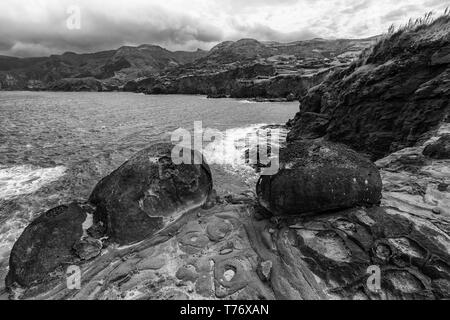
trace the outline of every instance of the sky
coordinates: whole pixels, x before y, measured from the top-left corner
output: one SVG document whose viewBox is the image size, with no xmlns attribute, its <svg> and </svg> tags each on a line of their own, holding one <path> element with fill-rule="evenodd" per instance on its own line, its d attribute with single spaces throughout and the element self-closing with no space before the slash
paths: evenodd
<svg viewBox="0 0 450 320">
<path fill-rule="evenodd" d="M 222 41 L 249 38 L 286 42 L 318 38 L 362 38 L 382 34 L 393 24 L 397 26 L 404 24 L 411 18 L 419 17 L 430 11 L 441 13 L 450 5 L 450 0 L 236 0 L 85 0 L 0 0 L 0 54 L 19 57 L 44 56 L 70 51 L 80 53 L 93 52 L 118 48 L 125 45 L 156 44 L 172 50 L 195 50 L 199 48 L 207 50 Z"/>
</svg>

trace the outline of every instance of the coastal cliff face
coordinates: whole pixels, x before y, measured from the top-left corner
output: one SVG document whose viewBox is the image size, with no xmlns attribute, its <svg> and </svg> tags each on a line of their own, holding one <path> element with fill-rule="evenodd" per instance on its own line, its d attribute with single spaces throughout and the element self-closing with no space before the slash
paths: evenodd
<svg viewBox="0 0 450 320">
<path fill-rule="evenodd" d="M 230 41 L 222 43 L 213 48 L 204 56 L 193 62 L 146 79 L 137 82 L 128 84 L 130 90 L 152 94 L 169 93 L 192 94 L 205 94 L 213 98 L 223 97 L 242 98 L 274 98 L 292 100 L 297 99 L 306 93 L 308 89 L 320 83 L 328 73 L 335 69 L 347 66 L 366 48 L 375 42 L 375 38 L 360 40 L 328 40 L 318 39 L 282 44 L 273 42 L 264 43 L 251 39 L 244 39 L 234 42 Z"/>
<path fill-rule="evenodd" d="M 127 91 L 143 92 L 149 94 L 202 94 L 207 95 L 211 98 L 221 98 L 225 97 L 238 98 L 277 98 L 289 100 L 294 100 L 303 95 L 313 86 L 321 82 L 328 73 L 327 71 L 308 76 L 294 75 L 277 75 L 273 66 L 263 65 L 253 65 L 215 74 L 193 75 L 172 78 L 168 79 L 148 78 L 137 83 L 130 82 L 126 85 L 130 90 L 123 89 Z"/>
<path fill-rule="evenodd" d="M 357 150 L 368 154 L 374 159 L 379 159 L 390 153 L 406 147 L 410 147 L 417 143 L 421 136 L 448 118 L 450 94 L 450 17 L 443 16 L 430 25 L 397 32 L 380 42 L 349 67 L 331 75 L 321 84 L 310 91 L 301 100 L 300 111 L 290 123 L 292 127 L 288 139 L 292 141 L 304 137 L 314 138 L 324 137 L 332 141 L 345 143 Z"/>
<path fill-rule="evenodd" d="M 93 91 L 118 91 L 143 92 L 151 94 L 204 94 L 213 97 L 229 96 L 239 98 L 280 98 L 292 100 L 302 96 L 310 87 L 320 83 L 331 70 L 348 65 L 363 50 L 372 44 L 376 38 L 357 40 L 329 40 L 317 39 L 284 44 L 272 42 L 262 42 L 252 39 L 243 39 L 235 42 L 229 41 L 217 45 L 208 52 L 200 50 L 193 52 L 172 52 L 158 46 L 144 45 L 137 47 L 124 47 L 114 50 L 88 54 L 67 53 L 46 58 L 19 59 L 8 57 L 0 57 L 0 89 L 7 90 Z"/>
</svg>

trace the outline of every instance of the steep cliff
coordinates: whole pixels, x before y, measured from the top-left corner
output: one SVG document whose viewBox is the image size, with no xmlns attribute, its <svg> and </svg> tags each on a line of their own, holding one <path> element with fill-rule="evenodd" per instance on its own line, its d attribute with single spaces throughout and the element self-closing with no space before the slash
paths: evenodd
<svg viewBox="0 0 450 320">
<path fill-rule="evenodd" d="M 432 22 L 413 24 L 388 35 L 360 57 L 360 59 L 347 68 L 334 72 L 321 84 L 313 88 L 301 100 L 300 111 L 291 123 L 292 129 L 288 137 L 291 141 L 295 139 L 324 137 L 332 141 L 345 143 L 358 151 L 370 154 L 372 158 L 378 159 L 390 153 L 417 143 L 421 136 L 448 118 L 450 90 L 450 17 L 445 15 Z"/>
</svg>

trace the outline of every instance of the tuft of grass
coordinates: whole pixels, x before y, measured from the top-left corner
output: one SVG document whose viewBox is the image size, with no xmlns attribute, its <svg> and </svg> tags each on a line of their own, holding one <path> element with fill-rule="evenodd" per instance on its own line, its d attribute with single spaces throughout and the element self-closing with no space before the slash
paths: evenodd
<svg viewBox="0 0 450 320">
<path fill-rule="evenodd" d="M 408 23 L 397 28 L 395 25 L 391 25 L 388 29 L 386 33 L 381 36 L 377 43 L 371 47 L 364 50 L 356 61 L 352 64 L 357 67 L 366 64 L 370 57 L 372 57 L 378 53 L 387 51 L 395 45 L 404 34 L 414 34 L 434 26 L 442 26 L 446 24 L 448 25 L 443 30 L 432 30 L 430 34 L 418 38 L 416 41 L 427 40 L 425 39 L 439 40 L 448 35 L 450 31 L 448 26 L 450 19 L 450 9 L 448 6 L 442 15 L 436 17 L 432 11 L 427 13 L 423 16 L 415 19 L 409 19 Z"/>
</svg>

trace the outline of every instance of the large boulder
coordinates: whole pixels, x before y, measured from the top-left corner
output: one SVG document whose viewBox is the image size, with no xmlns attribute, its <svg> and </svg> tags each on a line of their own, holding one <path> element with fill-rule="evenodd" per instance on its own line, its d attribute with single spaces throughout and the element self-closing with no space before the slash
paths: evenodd
<svg viewBox="0 0 450 320">
<path fill-rule="evenodd" d="M 430 158 L 442 160 L 443 159 L 450 159 L 450 134 L 449 134 L 441 136 L 437 141 L 426 146 L 423 152 L 423 155 L 430 157 Z"/>
<path fill-rule="evenodd" d="M 184 164 L 176 165 L 172 162 L 171 155 L 173 145 L 164 143 L 154 145 L 138 153 L 116 170 L 98 183 L 91 195 L 89 201 L 97 207 L 94 216 L 95 222 L 102 222 L 106 227 L 107 232 L 111 239 L 121 244 L 127 244 L 145 239 L 161 229 L 168 223 L 172 222 L 185 211 L 201 206 L 206 200 L 212 189 L 212 179 L 209 167 L 203 159 L 200 153 L 192 151 L 192 158 L 197 157 L 202 164 Z"/>
<path fill-rule="evenodd" d="M 40 216 L 27 226 L 22 234 L 14 245 L 10 256 L 9 267 L 9 271 L 6 282 L 9 287 L 15 282 L 24 287 L 29 287 L 35 284 L 40 283 L 65 272 L 63 268 L 77 261 L 73 248 L 79 242 L 83 235 L 83 224 L 87 217 L 85 212 L 77 203 L 59 206 L 48 211 Z M 59 272 L 54 272 L 60 269 Z"/>
<path fill-rule="evenodd" d="M 324 141 L 316 140 L 301 140 L 291 143 L 280 151 L 280 170 L 273 176 L 262 176 L 257 185 L 257 193 L 260 204 L 275 215 L 294 215 L 323 212 L 340 209 L 350 208 L 359 205 L 371 205 L 380 203 L 382 184 L 379 171 L 372 162 L 345 146 Z"/>
</svg>

